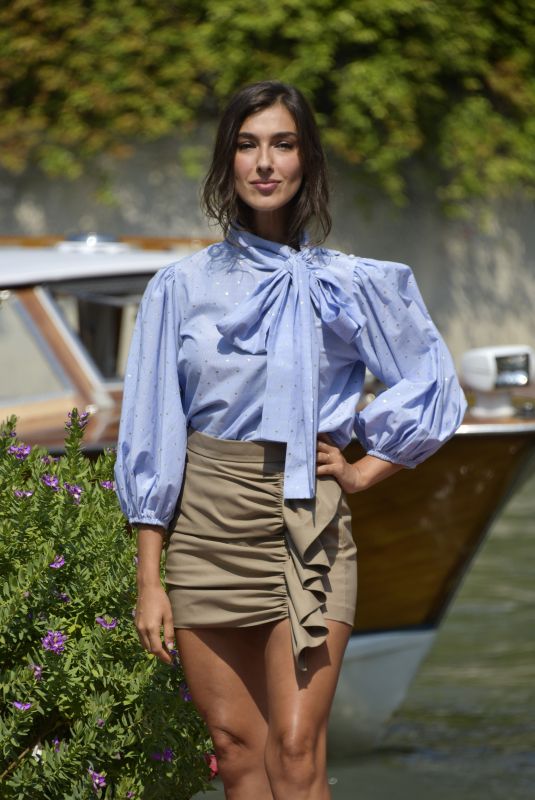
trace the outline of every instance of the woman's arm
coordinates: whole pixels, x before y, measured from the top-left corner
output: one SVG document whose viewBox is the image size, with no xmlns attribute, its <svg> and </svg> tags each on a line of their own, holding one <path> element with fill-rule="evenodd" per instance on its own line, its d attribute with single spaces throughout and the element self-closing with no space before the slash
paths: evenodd
<svg viewBox="0 0 535 800">
<path fill-rule="evenodd" d="M 344 491 L 350 494 L 364 490 L 396 473 L 403 468 L 402 465 L 392 463 L 372 455 L 366 455 L 354 463 L 347 462 L 340 449 L 333 445 L 328 437 L 324 434 L 319 434 L 317 448 L 317 475 L 333 475 Z"/>
<path fill-rule="evenodd" d="M 161 555 L 166 534 L 165 529 L 159 526 L 142 525 L 138 529 L 138 550 L 137 583 L 138 593 L 135 620 L 136 627 L 142 646 L 165 663 L 171 663 L 172 659 L 169 653 L 175 646 L 173 622 L 170 602 L 160 580 L 160 567 Z M 161 635 L 162 626 L 163 630 L 163 645 Z"/>
<path fill-rule="evenodd" d="M 165 528 L 173 517 L 183 478 L 186 448 L 187 428 L 177 367 L 180 335 L 180 300 L 177 284 L 177 270 L 172 266 L 159 271 L 149 282 L 141 303 L 130 347 L 125 378 L 115 470 L 117 492 L 122 509 L 130 523 L 145 527 L 159 526 Z"/>
<path fill-rule="evenodd" d="M 455 433 L 462 421 L 467 404 L 457 378 L 451 356 L 425 305 L 410 268 L 403 264 L 356 259 L 354 267 L 354 298 L 365 322 L 355 340 L 360 359 L 387 388 L 355 415 L 354 431 L 368 455 L 409 468 L 415 467 L 430 456 Z"/>
</svg>

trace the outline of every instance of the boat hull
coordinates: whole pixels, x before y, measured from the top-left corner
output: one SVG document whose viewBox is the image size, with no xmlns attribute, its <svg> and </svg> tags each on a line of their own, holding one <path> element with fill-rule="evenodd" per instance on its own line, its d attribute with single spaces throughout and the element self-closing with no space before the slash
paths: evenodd
<svg viewBox="0 0 535 800">
<path fill-rule="evenodd" d="M 511 421 L 507 424 L 467 424 L 435 455 L 415 470 L 405 470 L 364 492 L 348 498 L 353 514 L 353 532 L 358 550 L 358 596 L 354 630 L 345 655 L 330 721 L 329 747 L 339 755 L 369 750 L 379 741 L 391 716 L 402 703 L 414 677 L 433 644 L 439 626 L 492 523 L 523 476 L 531 473 L 535 464 L 535 423 Z M 347 455 L 352 461 L 363 453 L 355 442 L 348 448 Z"/>
</svg>

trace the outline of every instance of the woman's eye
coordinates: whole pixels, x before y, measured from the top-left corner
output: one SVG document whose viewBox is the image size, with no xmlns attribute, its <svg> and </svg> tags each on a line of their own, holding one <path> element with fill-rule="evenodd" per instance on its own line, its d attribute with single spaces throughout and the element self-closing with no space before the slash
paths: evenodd
<svg viewBox="0 0 535 800">
<path fill-rule="evenodd" d="M 294 145 L 290 142 L 283 142 L 285 141 L 277 143 L 277 147 L 278 147 L 282 149 L 289 150 L 293 149 Z"/>
<path fill-rule="evenodd" d="M 255 145 L 251 142 L 242 142 L 238 143 L 237 148 L 239 151 L 243 151 L 249 149 L 251 149 Z"/>
</svg>

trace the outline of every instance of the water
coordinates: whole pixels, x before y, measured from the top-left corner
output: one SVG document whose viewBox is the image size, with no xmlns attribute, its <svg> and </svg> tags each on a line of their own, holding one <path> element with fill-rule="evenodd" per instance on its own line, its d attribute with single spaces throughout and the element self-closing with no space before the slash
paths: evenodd
<svg viewBox="0 0 535 800">
<path fill-rule="evenodd" d="M 535 796 L 535 464 L 530 478 L 511 500 L 494 525 L 442 626 L 431 654 L 423 665 L 403 705 L 390 722 L 383 740 L 375 752 L 346 761 L 330 759 L 329 775 L 333 800 L 516 800 L 533 800 Z M 216 783 L 216 792 L 196 796 L 205 800 L 222 800 L 224 794 Z"/>
</svg>

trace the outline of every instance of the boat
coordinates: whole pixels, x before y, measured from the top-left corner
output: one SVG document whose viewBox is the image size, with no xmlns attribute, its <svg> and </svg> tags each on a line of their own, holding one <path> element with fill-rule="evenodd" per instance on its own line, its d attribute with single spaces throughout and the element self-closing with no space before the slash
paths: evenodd
<svg viewBox="0 0 535 800">
<path fill-rule="evenodd" d="M 358 600 L 354 628 L 344 659 L 330 722 L 330 748 L 339 753 L 361 751 L 376 746 L 390 717 L 401 704 L 416 673 L 432 645 L 440 625 L 489 528 L 518 483 L 535 462 L 535 421 L 532 386 L 535 361 L 528 348 L 494 350 L 474 354 L 479 369 L 471 389 L 494 401 L 486 409 L 484 400 L 474 403 L 454 437 L 416 470 L 404 470 L 364 492 L 349 497 L 358 552 Z M 137 307 L 147 281 L 158 269 L 208 244 L 204 240 L 127 238 L 109 242 L 92 234 L 77 241 L 64 241 L 54 236 L 34 240 L 0 237 L 0 373 L 5 377 L 0 388 L 0 419 L 16 413 L 20 438 L 59 452 L 63 443 L 65 413 L 74 406 L 91 412 L 85 438 L 87 450 L 97 452 L 116 443 L 124 369 Z M 501 365 L 502 391 L 488 377 L 497 363 Z M 364 453 L 355 440 L 345 452 L 350 461 Z M 367 400 L 382 389 L 371 382 Z"/>
</svg>

